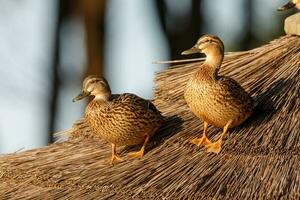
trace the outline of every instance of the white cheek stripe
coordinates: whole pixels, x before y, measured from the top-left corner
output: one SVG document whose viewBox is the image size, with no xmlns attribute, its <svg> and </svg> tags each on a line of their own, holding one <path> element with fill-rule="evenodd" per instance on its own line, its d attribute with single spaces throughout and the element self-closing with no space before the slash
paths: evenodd
<svg viewBox="0 0 300 200">
<path fill-rule="evenodd" d="M 88 93 L 89 92 L 92 92 L 93 88 L 91 85 L 87 88 Z"/>
</svg>

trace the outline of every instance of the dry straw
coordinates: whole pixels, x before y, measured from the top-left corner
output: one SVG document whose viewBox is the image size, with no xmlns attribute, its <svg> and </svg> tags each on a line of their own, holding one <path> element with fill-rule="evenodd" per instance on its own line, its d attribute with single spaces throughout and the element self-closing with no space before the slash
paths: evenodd
<svg viewBox="0 0 300 200">
<path fill-rule="evenodd" d="M 300 37 L 294 36 L 285 36 L 261 47 L 249 51 L 230 54 L 226 56 L 221 73 L 235 78 L 256 100 L 257 106 L 254 115 L 242 125 L 231 130 L 224 143 L 222 152 L 218 155 L 209 154 L 193 145 L 188 143 L 189 139 L 200 135 L 202 131 L 202 123 L 189 110 L 183 99 L 183 89 L 188 78 L 193 73 L 200 63 L 177 65 L 157 74 L 156 79 L 155 103 L 162 112 L 168 119 L 165 125 L 153 140 L 145 157 L 139 160 L 128 160 L 111 167 L 107 160 L 110 156 L 110 148 L 108 144 L 96 138 L 91 137 L 84 122 L 77 123 L 71 131 L 74 136 L 68 141 L 51 145 L 47 147 L 0 157 L 0 195 L 2 199 L 12 198 L 17 199 L 129 199 L 243 199 L 300 199 L 300 193 L 300 97 Z M 220 130 L 211 126 L 208 131 L 210 136 L 215 139 Z M 128 152 L 128 147 L 121 150 L 123 155 Z M 88 139 L 83 139 L 82 135 L 86 135 Z"/>
</svg>

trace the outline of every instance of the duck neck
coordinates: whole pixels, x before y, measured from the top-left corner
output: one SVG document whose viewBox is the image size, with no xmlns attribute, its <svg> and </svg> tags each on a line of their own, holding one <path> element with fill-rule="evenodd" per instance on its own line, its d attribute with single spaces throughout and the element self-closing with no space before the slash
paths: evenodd
<svg viewBox="0 0 300 200">
<path fill-rule="evenodd" d="M 93 100 L 104 103 L 108 102 L 110 100 L 111 94 L 110 92 L 105 92 L 107 93 L 96 94 Z"/>
<path fill-rule="evenodd" d="M 213 78 L 217 78 L 220 67 L 222 63 L 224 57 L 224 53 L 219 49 L 214 49 L 211 51 L 206 53 L 206 59 L 204 63 L 204 70 Z"/>
</svg>

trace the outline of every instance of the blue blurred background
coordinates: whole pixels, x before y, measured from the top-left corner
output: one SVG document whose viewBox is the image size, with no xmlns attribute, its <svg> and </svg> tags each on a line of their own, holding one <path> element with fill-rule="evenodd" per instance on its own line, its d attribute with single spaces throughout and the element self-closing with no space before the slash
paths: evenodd
<svg viewBox="0 0 300 200">
<path fill-rule="evenodd" d="M 226 47 L 226 51 L 239 51 L 254 48 L 284 34 L 283 29 L 283 20 L 291 12 L 279 13 L 275 10 L 286 0 L 149 0 L 53 0 L 49 1 L 31 0 L 0 0 L 0 64 L 1 97 L 0 102 L 0 153 L 10 153 L 31 148 L 40 147 L 52 142 L 52 133 L 70 128 L 73 122 L 83 116 L 85 102 L 72 103 L 72 98 L 80 92 L 82 79 L 89 74 L 96 74 L 105 76 L 110 83 L 114 93 L 130 92 L 135 93 L 145 98 L 153 98 L 154 73 L 164 69 L 169 66 L 153 65 L 153 61 L 161 60 L 182 59 L 181 52 L 192 46 L 201 35 L 207 33 L 216 34 L 222 38 Z"/>
</svg>

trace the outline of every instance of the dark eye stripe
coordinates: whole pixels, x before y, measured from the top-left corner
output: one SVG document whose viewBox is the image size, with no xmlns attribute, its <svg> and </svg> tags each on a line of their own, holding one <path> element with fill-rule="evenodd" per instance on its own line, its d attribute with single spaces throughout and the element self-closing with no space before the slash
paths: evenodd
<svg viewBox="0 0 300 200">
<path fill-rule="evenodd" d="M 210 39 L 206 38 L 208 39 L 204 39 L 206 40 L 200 42 L 199 45 L 204 43 L 211 42 L 216 42 L 214 40 Z"/>
<path fill-rule="evenodd" d="M 105 87 L 109 87 L 109 85 L 105 78 L 96 76 L 97 75 L 90 75 L 84 79 L 83 84 L 83 88 L 87 88 L 91 86 L 93 84 L 100 84 L 104 86 Z"/>
<path fill-rule="evenodd" d="M 88 80 L 85 84 L 86 89 L 89 85 L 90 85 L 97 82 L 98 80 L 96 78 L 92 78 Z"/>
<path fill-rule="evenodd" d="M 96 82 L 96 80 L 94 79 L 92 79 L 88 81 L 87 84 L 88 85 Z"/>
<path fill-rule="evenodd" d="M 106 82 L 102 80 L 97 78 L 98 79 L 93 79 L 87 82 L 86 87 L 90 86 L 89 85 L 97 83 L 98 84 L 104 85 L 104 86 L 108 84 L 104 83 Z"/>
</svg>

